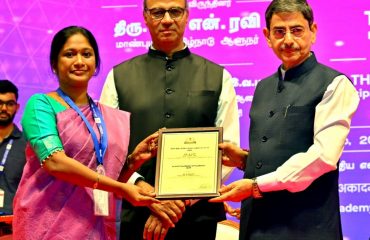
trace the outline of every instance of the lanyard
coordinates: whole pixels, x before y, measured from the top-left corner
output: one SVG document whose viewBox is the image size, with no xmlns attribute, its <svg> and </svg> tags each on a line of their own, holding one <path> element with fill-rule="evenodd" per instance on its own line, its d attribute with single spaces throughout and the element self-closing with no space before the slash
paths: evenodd
<svg viewBox="0 0 370 240">
<path fill-rule="evenodd" d="M 0 174 L 2 174 L 4 170 L 6 161 L 9 153 L 12 147 L 13 141 L 13 139 L 10 139 L 10 140 L 6 146 L 6 147 L 2 160 L 0 164 Z"/>
<path fill-rule="evenodd" d="M 107 132 L 105 123 L 102 117 L 102 114 L 97 106 L 89 96 L 88 97 L 90 108 L 93 114 L 94 120 L 97 125 L 100 135 L 100 144 L 97 137 L 91 125 L 88 121 L 85 116 L 73 101 L 59 88 L 58 87 L 57 92 L 66 102 L 69 106 L 77 112 L 84 122 L 88 129 L 92 137 L 94 145 L 94 147 L 97 159 L 98 165 L 103 165 L 103 160 L 107 147 L 108 143 L 107 138 Z"/>
</svg>

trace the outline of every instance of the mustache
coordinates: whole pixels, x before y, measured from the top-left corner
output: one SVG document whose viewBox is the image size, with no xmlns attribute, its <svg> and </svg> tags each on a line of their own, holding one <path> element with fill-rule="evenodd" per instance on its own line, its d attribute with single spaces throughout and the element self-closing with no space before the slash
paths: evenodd
<svg viewBox="0 0 370 240">
<path fill-rule="evenodd" d="M 300 49 L 299 47 L 292 45 L 293 46 L 285 45 L 285 44 L 281 46 L 280 50 L 292 50 L 296 51 Z"/>
<path fill-rule="evenodd" d="M 15 115 L 15 113 L 12 115 L 6 112 L 2 111 L 1 110 L 0 114 L 6 114 L 7 116 L 7 118 L 5 119 L 1 119 L 0 122 L 0 126 L 7 126 L 13 122 Z"/>
<path fill-rule="evenodd" d="M 157 30 L 161 31 L 159 32 L 164 31 L 175 31 L 176 29 L 176 28 L 169 26 L 171 27 L 163 27 L 165 26 L 161 27 Z"/>
<path fill-rule="evenodd" d="M 6 114 L 8 116 L 6 117 L 11 117 L 11 115 L 6 111 L 2 111 L 4 110 L 0 111 L 0 114 Z"/>
</svg>

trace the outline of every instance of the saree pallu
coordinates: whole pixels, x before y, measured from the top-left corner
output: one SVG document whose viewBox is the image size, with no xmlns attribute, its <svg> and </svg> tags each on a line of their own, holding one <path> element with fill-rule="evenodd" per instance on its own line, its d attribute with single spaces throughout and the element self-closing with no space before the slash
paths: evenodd
<svg viewBox="0 0 370 240">
<path fill-rule="evenodd" d="M 117 239 L 119 231 L 121 200 L 109 192 L 109 217 L 94 216 L 94 204 L 91 188 L 77 186 L 55 178 L 40 166 L 40 161 L 28 142 L 26 149 L 27 161 L 19 187 L 14 201 L 15 213 L 13 225 L 14 239 L 37 239 L 90 240 L 110 240 Z M 97 161 L 92 138 L 80 116 L 71 108 L 56 114 L 58 132 L 66 155 L 95 170 L 97 165 Z M 107 127 L 108 137 L 108 147 L 104 159 L 104 165 L 107 176 L 117 180 L 126 159 L 129 137 L 129 113 L 114 109 L 98 104 Z M 93 120 L 89 106 L 80 108 L 93 127 L 98 139 L 100 135 Z"/>
</svg>

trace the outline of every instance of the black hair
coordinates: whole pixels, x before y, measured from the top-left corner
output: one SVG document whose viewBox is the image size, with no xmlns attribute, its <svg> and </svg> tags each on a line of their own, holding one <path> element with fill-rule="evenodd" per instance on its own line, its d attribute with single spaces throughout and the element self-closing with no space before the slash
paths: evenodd
<svg viewBox="0 0 370 240">
<path fill-rule="evenodd" d="M 11 81 L 7 80 L 0 80 L 0 92 L 1 94 L 10 93 L 14 93 L 16 97 L 16 100 L 18 100 L 18 89 Z"/>
<path fill-rule="evenodd" d="M 83 27 L 77 26 L 71 26 L 64 28 L 57 32 L 53 38 L 51 45 L 50 54 L 50 66 L 53 71 L 58 61 L 58 56 L 61 50 L 67 41 L 70 37 L 76 34 L 81 34 L 86 37 L 86 38 L 90 44 L 94 51 L 95 57 L 95 65 L 96 69 L 95 76 L 100 70 L 100 66 L 101 62 L 100 57 L 97 41 L 93 35 L 90 31 Z"/>
</svg>

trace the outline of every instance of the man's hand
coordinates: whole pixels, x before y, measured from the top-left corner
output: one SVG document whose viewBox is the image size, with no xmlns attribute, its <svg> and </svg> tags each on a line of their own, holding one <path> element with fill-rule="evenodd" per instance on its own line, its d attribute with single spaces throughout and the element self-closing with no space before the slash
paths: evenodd
<svg viewBox="0 0 370 240">
<path fill-rule="evenodd" d="M 232 216 L 238 218 L 236 219 L 240 219 L 240 208 L 234 208 L 231 206 L 226 202 L 224 202 L 224 208 L 227 213 Z"/>
<path fill-rule="evenodd" d="M 253 181 L 250 179 L 243 179 L 236 181 L 226 186 L 221 187 L 219 193 L 220 191 L 221 196 L 210 199 L 209 198 L 209 202 L 219 202 L 228 201 L 239 202 L 243 200 L 252 196 L 252 185 Z"/>
<path fill-rule="evenodd" d="M 155 203 L 148 206 L 151 210 L 152 214 L 159 218 L 165 226 L 174 227 L 177 222 L 181 219 L 182 215 L 185 210 L 185 203 L 181 200 L 163 200 L 158 203 Z M 144 189 L 148 192 L 154 192 L 154 188 L 149 184 L 142 180 L 139 180 L 135 185 L 139 186 Z"/>
<path fill-rule="evenodd" d="M 145 162 L 155 157 L 157 153 L 158 141 L 158 132 L 152 134 L 139 143 L 135 148 L 133 152 L 129 155 L 127 159 L 127 163 L 129 168 L 134 171 L 140 167 Z"/>
<path fill-rule="evenodd" d="M 169 226 L 165 226 L 160 220 L 160 219 L 153 215 L 150 215 L 148 219 L 145 224 L 143 235 L 143 239 L 150 240 L 164 240 L 169 228 Z"/>
<path fill-rule="evenodd" d="M 183 212 L 185 212 L 185 203 L 181 200 L 164 200 L 159 203 L 154 203 L 150 205 L 149 206 L 149 207 L 152 212 L 152 214 L 160 218 L 164 225 L 174 227 L 175 225 L 182 217 Z"/>
<path fill-rule="evenodd" d="M 222 160 L 223 165 L 231 167 L 236 167 L 244 169 L 249 152 L 243 150 L 237 146 L 231 143 L 225 142 L 219 144 L 219 149 L 221 149 L 223 153 Z"/>
</svg>

